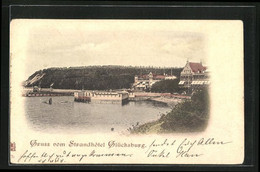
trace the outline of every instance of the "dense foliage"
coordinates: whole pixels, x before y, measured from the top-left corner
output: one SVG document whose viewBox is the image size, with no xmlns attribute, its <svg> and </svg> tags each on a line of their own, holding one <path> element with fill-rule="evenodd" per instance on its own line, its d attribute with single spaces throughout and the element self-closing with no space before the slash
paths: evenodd
<svg viewBox="0 0 260 172">
<path fill-rule="evenodd" d="M 86 67 L 81 67 L 59 68 L 50 68 L 38 71 L 29 77 L 27 81 L 31 80 L 35 75 L 45 73 L 45 75 L 38 81 L 32 84 L 24 85 L 27 87 L 35 86 L 39 86 L 43 88 L 48 88 L 53 82 L 53 88 L 66 89 L 83 89 L 81 88 L 88 89 L 93 90 L 93 89 L 97 90 L 116 89 L 126 88 L 130 88 L 132 83 L 134 82 L 134 75 L 148 74 L 150 72 L 157 74 L 161 74 L 165 73 L 169 74 L 171 73 L 179 78 L 180 73 L 182 69 L 180 68 L 167 68 L 143 67 L 121 66 L 88 66 Z"/>
<path fill-rule="evenodd" d="M 173 80 L 164 80 L 157 82 L 156 83 L 152 85 L 151 91 L 153 92 L 166 93 L 180 93 L 185 90 L 183 89 L 178 86 L 179 80 L 180 79 L 177 79 Z"/>
<path fill-rule="evenodd" d="M 164 130 L 169 131 L 187 132 L 200 131 L 204 130 L 207 124 L 207 123 L 209 116 L 209 94 L 207 89 L 205 88 L 194 93 L 190 100 L 185 101 L 176 105 L 172 111 L 166 115 L 162 117 L 163 123 L 161 126 Z"/>
<path fill-rule="evenodd" d="M 203 131 L 206 127 L 208 122 L 209 114 L 209 95 L 208 91 L 206 88 L 199 90 L 192 95 L 191 100 L 187 100 L 183 102 L 176 105 L 172 110 L 172 111 L 166 114 L 162 115 L 160 119 L 141 125 L 132 129 L 130 133 L 138 133 L 136 134 L 143 133 L 147 134 L 150 133 L 159 133 L 182 132 L 196 132 Z"/>
</svg>

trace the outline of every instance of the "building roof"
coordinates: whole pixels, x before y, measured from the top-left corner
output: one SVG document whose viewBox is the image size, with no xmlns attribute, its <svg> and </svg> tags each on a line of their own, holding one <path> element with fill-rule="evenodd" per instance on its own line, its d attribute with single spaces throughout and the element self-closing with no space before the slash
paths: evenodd
<svg viewBox="0 0 260 172">
<path fill-rule="evenodd" d="M 195 72 L 195 73 L 199 71 L 200 72 L 201 72 L 206 70 L 206 66 L 205 68 L 201 63 L 197 63 L 189 62 L 189 65 L 193 72 Z"/>
</svg>

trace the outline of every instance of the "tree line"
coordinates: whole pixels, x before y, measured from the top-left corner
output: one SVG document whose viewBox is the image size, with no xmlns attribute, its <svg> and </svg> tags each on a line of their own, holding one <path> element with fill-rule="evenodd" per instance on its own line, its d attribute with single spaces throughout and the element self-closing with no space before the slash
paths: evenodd
<svg viewBox="0 0 260 172">
<path fill-rule="evenodd" d="M 45 69 L 37 71 L 26 80 L 29 81 L 34 78 L 37 74 L 42 75 L 43 73 L 45 74 L 42 78 L 35 82 L 31 84 L 29 83 L 25 85 L 26 87 L 39 86 L 42 88 L 49 88 L 52 83 L 52 88 L 61 89 L 81 89 L 98 90 L 117 89 L 130 88 L 132 83 L 134 82 L 134 75 L 142 75 L 147 74 L 150 72 L 161 75 L 165 73 L 169 75 L 171 73 L 177 77 L 179 77 L 182 68 L 175 68 L 143 67 L 121 66 L 85 66 L 87 67 L 51 68 Z"/>
</svg>

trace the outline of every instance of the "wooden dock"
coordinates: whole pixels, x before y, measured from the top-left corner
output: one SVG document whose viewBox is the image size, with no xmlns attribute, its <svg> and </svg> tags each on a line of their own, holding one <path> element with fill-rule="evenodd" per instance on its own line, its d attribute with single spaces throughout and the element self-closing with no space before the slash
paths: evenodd
<svg viewBox="0 0 260 172">
<path fill-rule="evenodd" d="M 64 92 L 28 92 L 26 93 L 25 93 L 21 96 L 28 97 L 43 97 L 58 96 L 73 96 L 73 93 L 67 92 L 68 93 Z"/>
</svg>

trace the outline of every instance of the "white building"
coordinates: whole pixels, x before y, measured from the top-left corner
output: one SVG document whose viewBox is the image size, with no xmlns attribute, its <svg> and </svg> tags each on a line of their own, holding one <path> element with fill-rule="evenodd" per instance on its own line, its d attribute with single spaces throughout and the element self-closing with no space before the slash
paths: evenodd
<svg viewBox="0 0 260 172">
<path fill-rule="evenodd" d="M 187 62 L 180 75 L 180 79 L 179 86 L 186 88 L 190 88 L 190 87 L 194 88 L 204 86 L 206 86 L 210 84 L 209 78 L 209 74 L 208 69 L 205 65 L 204 67 L 200 61 L 200 63 L 196 63 L 187 61 Z"/>
<path fill-rule="evenodd" d="M 153 84 L 154 84 L 159 81 L 164 80 L 171 80 L 176 79 L 176 76 L 172 75 L 166 75 L 168 74 L 161 75 L 157 75 L 152 73 L 152 72 L 148 73 L 150 74 L 144 75 L 135 76 L 135 82 L 134 82 L 132 87 L 133 87 L 135 91 L 144 91 L 151 88 Z"/>
<path fill-rule="evenodd" d="M 128 92 L 124 91 L 117 92 L 113 92 L 95 91 L 80 91 L 78 92 L 74 92 L 74 100 L 77 101 L 89 102 L 100 103 L 121 103 L 127 100 L 128 100 L 129 94 Z"/>
</svg>

